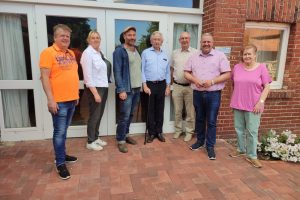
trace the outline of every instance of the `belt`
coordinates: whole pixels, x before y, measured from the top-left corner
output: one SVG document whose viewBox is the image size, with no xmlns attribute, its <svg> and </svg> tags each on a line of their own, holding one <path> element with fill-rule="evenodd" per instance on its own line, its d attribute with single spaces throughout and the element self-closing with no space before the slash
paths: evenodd
<svg viewBox="0 0 300 200">
<path fill-rule="evenodd" d="M 164 83 L 166 81 L 164 80 L 159 80 L 155 81 L 145 81 L 148 83 L 158 84 L 159 83 Z"/>
<path fill-rule="evenodd" d="M 221 90 L 209 91 L 202 91 L 194 90 L 201 93 L 217 93 L 221 92 Z"/>
<path fill-rule="evenodd" d="M 190 83 L 179 83 L 174 80 L 173 81 L 174 83 L 178 85 L 185 86 L 190 86 Z"/>
</svg>

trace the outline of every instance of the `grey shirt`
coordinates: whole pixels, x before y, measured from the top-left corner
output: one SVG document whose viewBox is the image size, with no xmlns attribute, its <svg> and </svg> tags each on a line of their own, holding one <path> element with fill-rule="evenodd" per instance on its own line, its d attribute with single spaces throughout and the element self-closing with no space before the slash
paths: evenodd
<svg viewBox="0 0 300 200">
<path fill-rule="evenodd" d="M 142 86 L 141 66 L 141 58 L 136 49 L 135 52 L 131 51 L 128 49 L 126 49 L 128 55 L 129 61 L 130 78 L 131 84 L 131 88 L 137 88 Z"/>
</svg>

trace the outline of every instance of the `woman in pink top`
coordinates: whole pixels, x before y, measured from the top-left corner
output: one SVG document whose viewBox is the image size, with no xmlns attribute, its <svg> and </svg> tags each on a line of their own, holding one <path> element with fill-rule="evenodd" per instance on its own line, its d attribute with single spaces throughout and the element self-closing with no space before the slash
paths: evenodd
<svg viewBox="0 0 300 200">
<path fill-rule="evenodd" d="M 232 107 L 234 112 L 234 126 L 237 134 L 238 146 L 237 150 L 230 154 L 231 157 L 238 157 L 247 154 L 245 159 L 255 167 L 259 168 L 263 167 L 257 158 L 257 152 L 258 132 L 261 114 L 264 109 L 264 103 L 270 90 L 269 84 L 273 81 L 272 80 L 264 63 L 256 63 L 256 57 L 257 47 L 253 45 L 246 45 L 243 51 L 242 62 L 234 66 L 231 77 L 233 82 L 233 93 L 231 99 L 230 107 Z"/>
</svg>

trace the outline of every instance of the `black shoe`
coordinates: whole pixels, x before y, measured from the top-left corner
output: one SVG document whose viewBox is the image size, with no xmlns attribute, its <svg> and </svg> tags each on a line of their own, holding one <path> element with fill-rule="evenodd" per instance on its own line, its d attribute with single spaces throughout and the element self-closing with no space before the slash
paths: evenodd
<svg viewBox="0 0 300 200">
<path fill-rule="evenodd" d="M 207 147 L 208 158 L 211 160 L 216 160 L 216 155 L 213 147 Z"/>
<path fill-rule="evenodd" d="M 155 138 L 155 136 L 153 135 L 149 135 L 147 139 L 147 143 L 152 143 Z"/>
<path fill-rule="evenodd" d="M 78 158 L 77 160 L 77 157 L 68 155 L 65 155 L 65 162 L 68 163 L 73 163 L 77 162 Z"/>
<path fill-rule="evenodd" d="M 160 134 L 157 134 L 157 137 L 160 142 L 165 142 L 165 139 L 162 133 L 158 133 Z"/>
<path fill-rule="evenodd" d="M 125 139 L 126 143 L 133 145 L 136 145 L 137 143 L 134 139 L 130 137 L 126 137 L 126 141 Z"/>
<path fill-rule="evenodd" d="M 194 151 L 199 150 L 199 149 L 204 147 L 204 143 L 201 143 L 197 141 L 197 142 L 190 146 L 190 149 Z"/>
<path fill-rule="evenodd" d="M 65 164 L 61 164 L 63 165 L 60 165 L 56 167 L 58 174 L 59 175 L 61 179 L 65 180 L 70 178 L 70 174 Z"/>
</svg>

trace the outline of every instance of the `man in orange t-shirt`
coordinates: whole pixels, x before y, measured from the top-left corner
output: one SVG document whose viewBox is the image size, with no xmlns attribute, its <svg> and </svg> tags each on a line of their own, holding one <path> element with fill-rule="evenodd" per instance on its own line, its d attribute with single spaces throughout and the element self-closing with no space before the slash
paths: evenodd
<svg viewBox="0 0 300 200">
<path fill-rule="evenodd" d="M 67 26 L 62 24 L 59 24 L 53 27 L 54 37 L 54 44 L 41 52 L 40 59 L 40 63 L 41 79 L 44 91 L 47 97 L 48 105 L 48 109 L 52 116 L 53 122 L 53 144 L 55 152 L 55 159 L 57 171 L 61 179 L 66 179 L 70 178 L 70 174 L 66 166 L 65 162 L 77 162 L 77 157 L 66 155 L 65 149 L 65 145 L 67 130 L 71 122 L 75 110 L 75 106 L 78 104 L 79 94 L 79 88 L 78 67 L 74 53 L 70 49 L 69 51 L 71 29 Z"/>
</svg>

